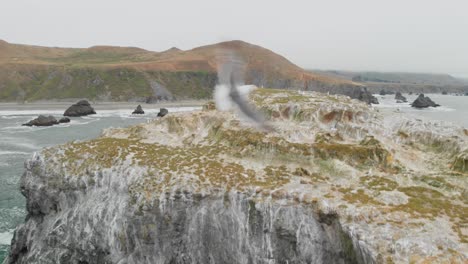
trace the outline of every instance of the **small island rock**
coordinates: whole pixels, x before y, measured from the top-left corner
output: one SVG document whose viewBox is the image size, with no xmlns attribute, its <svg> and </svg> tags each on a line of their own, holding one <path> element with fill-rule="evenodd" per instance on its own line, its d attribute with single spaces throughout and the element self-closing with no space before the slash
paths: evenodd
<svg viewBox="0 0 468 264">
<path fill-rule="evenodd" d="M 145 113 L 142 108 L 141 105 L 138 105 L 136 109 L 131 113 L 134 114 L 143 114 Z"/>
<path fill-rule="evenodd" d="M 168 110 L 165 108 L 161 108 L 160 111 L 157 116 L 159 117 L 163 117 L 168 114 Z"/>
<path fill-rule="evenodd" d="M 436 107 L 440 106 L 441 105 L 437 104 L 428 97 L 424 96 L 424 94 L 420 94 L 416 100 L 411 104 L 412 107 L 419 108 Z"/>
<path fill-rule="evenodd" d="M 60 119 L 59 122 L 60 123 L 69 123 L 70 121 L 71 120 L 67 117 L 64 117 Z"/>
<path fill-rule="evenodd" d="M 397 103 L 402 102 L 400 103 L 407 102 L 406 96 L 405 98 L 400 92 L 398 92 L 395 94 L 395 98 L 397 101 Z"/>
<path fill-rule="evenodd" d="M 27 123 L 23 124 L 23 126 L 51 126 L 59 123 L 53 116 L 49 116 L 47 117 L 43 115 L 41 115 L 37 118 L 32 120 Z"/>
<path fill-rule="evenodd" d="M 73 117 L 84 116 L 92 114 L 96 114 L 96 113 L 87 100 L 80 100 L 80 101 L 75 104 L 74 104 L 67 109 L 64 113 L 64 116 L 69 116 Z"/>
</svg>

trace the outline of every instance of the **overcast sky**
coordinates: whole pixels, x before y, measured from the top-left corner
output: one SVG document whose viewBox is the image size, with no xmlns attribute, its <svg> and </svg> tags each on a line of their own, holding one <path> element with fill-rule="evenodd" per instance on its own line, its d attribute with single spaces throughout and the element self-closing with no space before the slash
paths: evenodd
<svg viewBox="0 0 468 264">
<path fill-rule="evenodd" d="M 49 46 L 86 47 L 97 45 L 135 46 L 159 52 L 174 46 L 185 49 L 227 40 L 239 39 L 268 48 L 286 57 L 301 67 L 315 69 L 373 70 L 384 71 L 437 72 L 468 75 L 468 0 L 307 0 L 234 0 L 230 1 L 216 0 L 131 0 L 0 0 L 0 38 L 9 42 Z"/>
</svg>

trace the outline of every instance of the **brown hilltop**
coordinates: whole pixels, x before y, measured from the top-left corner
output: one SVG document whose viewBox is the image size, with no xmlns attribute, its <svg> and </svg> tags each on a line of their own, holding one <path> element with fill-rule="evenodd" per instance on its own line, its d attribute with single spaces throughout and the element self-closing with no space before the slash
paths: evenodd
<svg viewBox="0 0 468 264">
<path fill-rule="evenodd" d="M 85 95 L 89 98 L 99 98 L 105 95 L 106 100 L 127 100 L 156 95 L 160 85 L 176 98 L 206 98 L 211 96 L 211 91 L 216 82 L 217 63 L 227 52 L 235 54 L 245 62 L 246 83 L 275 88 L 292 88 L 334 93 L 343 93 L 355 98 L 360 98 L 359 91 L 362 86 L 351 81 L 327 76 L 306 71 L 282 56 L 262 47 L 238 40 L 234 40 L 200 47 L 185 51 L 175 48 L 160 52 L 150 51 L 134 47 L 102 46 L 94 46 L 87 48 L 68 48 L 46 47 L 16 44 L 0 41 L 0 100 L 34 100 L 52 98 L 68 98 Z M 130 76 L 122 78 L 122 71 Z"/>
<path fill-rule="evenodd" d="M 279 76 L 289 79 L 301 80 L 316 79 L 326 82 L 351 83 L 346 81 L 336 79 L 312 73 L 305 71 L 282 56 L 262 47 L 238 40 L 224 42 L 198 47 L 186 52 L 174 47 L 163 52 L 148 51 L 137 47 L 99 46 L 93 46 L 89 48 L 65 48 L 47 47 L 13 44 L 0 40 L 0 64 L 10 63 L 52 65 L 68 65 L 72 64 L 85 66 L 122 67 L 129 67 L 144 70 L 169 71 L 201 71 L 216 72 L 217 59 L 223 52 L 230 50 L 246 61 L 247 69 L 257 71 L 270 76 Z"/>
</svg>

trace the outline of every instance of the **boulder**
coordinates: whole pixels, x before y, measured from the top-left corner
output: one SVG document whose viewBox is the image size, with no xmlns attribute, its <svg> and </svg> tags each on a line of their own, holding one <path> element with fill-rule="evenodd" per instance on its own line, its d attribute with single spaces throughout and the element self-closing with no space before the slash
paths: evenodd
<svg viewBox="0 0 468 264">
<path fill-rule="evenodd" d="M 159 117 L 163 117 L 168 114 L 168 110 L 165 108 L 161 108 L 160 111 L 157 116 Z"/>
<path fill-rule="evenodd" d="M 59 123 L 53 116 L 49 116 L 47 117 L 43 115 L 41 115 L 37 118 L 32 120 L 27 123 L 23 124 L 23 126 L 51 126 Z"/>
<path fill-rule="evenodd" d="M 75 104 L 74 104 L 67 109 L 64 113 L 64 116 L 69 116 L 73 117 L 84 116 L 92 114 L 96 114 L 96 113 L 87 100 L 80 100 L 80 101 Z"/>
<path fill-rule="evenodd" d="M 59 122 L 60 123 L 69 123 L 70 121 L 71 120 L 67 117 L 64 117 L 60 119 Z"/>
<path fill-rule="evenodd" d="M 363 90 L 365 91 L 362 91 L 358 98 L 360 100 L 365 102 L 369 104 L 379 104 L 379 103 L 378 99 L 369 92 L 367 90 Z"/>
<path fill-rule="evenodd" d="M 447 95 L 449 93 L 446 91 L 442 91 L 442 95 Z"/>
<path fill-rule="evenodd" d="M 136 109 L 131 113 L 134 114 L 143 114 L 145 113 L 142 108 L 141 105 L 138 105 Z"/>
<path fill-rule="evenodd" d="M 398 92 L 395 94 L 395 98 L 397 101 L 397 103 L 402 102 L 400 103 L 407 102 L 406 96 L 405 98 L 400 92 Z"/>
<path fill-rule="evenodd" d="M 441 105 L 437 104 L 434 102 L 428 97 L 424 96 L 424 94 L 420 94 L 416 100 L 411 104 L 412 107 L 419 108 L 436 107 L 440 106 Z"/>
</svg>

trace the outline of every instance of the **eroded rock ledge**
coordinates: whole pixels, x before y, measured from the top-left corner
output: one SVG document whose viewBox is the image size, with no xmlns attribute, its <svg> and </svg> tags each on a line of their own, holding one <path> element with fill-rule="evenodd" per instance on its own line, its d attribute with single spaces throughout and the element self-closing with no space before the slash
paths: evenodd
<svg viewBox="0 0 468 264">
<path fill-rule="evenodd" d="M 363 103 L 343 96 L 330 96 L 314 93 L 258 89 L 251 94 L 252 102 L 264 112 L 274 131 L 264 132 L 244 124 L 232 113 L 219 112 L 208 106 L 202 112 L 178 113 L 130 128 L 106 130 L 100 138 L 84 142 L 75 142 L 43 150 L 26 163 L 26 170 L 21 183 L 22 192 L 27 197 L 27 222 L 16 230 L 8 263 L 333 263 L 420 263 L 427 261 L 462 263 L 467 261 L 468 222 L 466 162 L 467 136 L 463 129 L 416 121 L 384 118 Z"/>
</svg>

